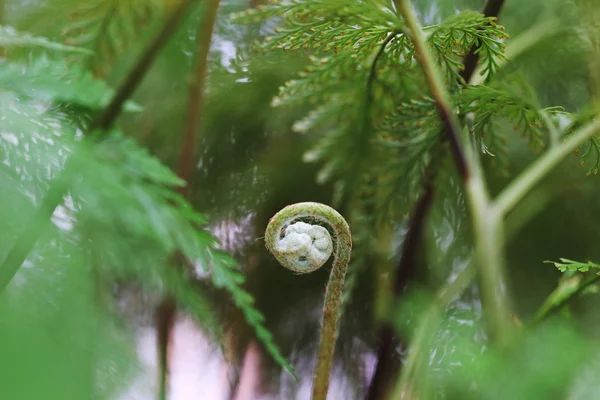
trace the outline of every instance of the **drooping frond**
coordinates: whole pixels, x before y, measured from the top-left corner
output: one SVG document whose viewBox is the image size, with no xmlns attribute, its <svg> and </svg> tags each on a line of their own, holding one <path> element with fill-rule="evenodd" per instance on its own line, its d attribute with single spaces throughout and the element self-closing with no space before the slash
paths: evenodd
<svg viewBox="0 0 600 400">
<path fill-rule="evenodd" d="M 82 6 L 72 14 L 73 22 L 64 29 L 63 34 L 66 44 L 86 48 L 94 53 L 87 58 L 87 65 L 96 75 L 103 76 L 108 72 L 115 59 L 132 45 L 156 15 L 160 15 L 163 7 L 162 2 L 158 0 L 95 0 Z"/>
<path fill-rule="evenodd" d="M 468 86 L 460 93 L 456 95 L 456 102 L 461 114 L 465 116 L 472 113 L 473 121 L 470 131 L 475 137 L 481 152 L 497 159 L 502 172 L 507 172 L 509 162 L 507 144 L 508 138 L 502 133 L 498 126 L 499 121 L 504 120 L 514 125 L 514 130 L 520 133 L 533 151 L 539 153 L 545 146 L 545 136 L 554 114 L 562 112 L 561 108 L 552 107 L 542 110 L 525 83 L 514 84 L 503 82 L 496 82 L 488 86 L 484 85 Z"/>
<path fill-rule="evenodd" d="M 580 157 L 580 161 L 579 166 L 582 167 L 590 160 L 591 164 L 586 173 L 588 175 L 593 174 L 597 174 L 600 169 L 600 135 L 597 134 L 592 136 L 589 140 L 584 143 L 575 150 L 574 155 Z M 592 120 L 596 116 L 597 104 L 592 104 L 591 106 L 586 108 L 576 115 L 565 113 L 561 113 L 563 125 L 567 125 L 563 135 L 566 140 L 573 132 L 574 132 L 585 124 Z"/>
<path fill-rule="evenodd" d="M 183 276 L 175 274 L 174 269 L 165 266 L 165 262 L 174 252 L 180 251 L 190 265 L 196 265 L 206 273 L 211 272 L 213 285 L 229 292 L 251 326 L 255 329 L 257 336 L 277 362 L 291 372 L 292 368 L 281 354 L 263 323 L 265 317 L 255 308 L 252 296 L 241 287 L 244 279 L 235 260 L 217 249 L 218 241 L 202 227 L 207 224 L 205 218 L 193 210 L 183 197 L 173 191 L 173 187 L 181 186 L 183 182 L 172 172 L 134 143 L 115 132 L 109 138 L 95 145 L 90 156 L 81 159 L 84 178 L 73 189 L 72 194 L 80 199 L 78 217 L 82 221 L 87 237 L 102 248 L 113 249 L 107 254 L 100 254 L 100 262 L 113 274 L 133 275 L 136 279 L 147 283 L 155 290 L 165 283 L 179 286 L 166 288 L 169 293 L 174 293 L 185 308 L 199 311 L 210 309 L 190 293 L 189 281 L 194 279 L 195 271 L 189 271 Z"/>
<path fill-rule="evenodd" d="M 458 72 L 462 69 L 461 60 L 473 47 L 477 49 L 476 53 L 480 54 L 480 63 L 484 65 L 481 71 L 481 75 L 487 75 L 488 81 L 496 71 L 498 61 L 506 59 L 504 41 L 509 38 L 502 26 L 496 24 L 496 18 L 486 17 L 480 13 L 472 11 L 464 11 L 447 19 L 438 25 L 426 27 L 425 31 L 429 33 L 428 41 L 437 57 L 439 64 L 443 66 L 447 76 L 448 82 L 459 82 L 463 81 Z"/>
</svg>

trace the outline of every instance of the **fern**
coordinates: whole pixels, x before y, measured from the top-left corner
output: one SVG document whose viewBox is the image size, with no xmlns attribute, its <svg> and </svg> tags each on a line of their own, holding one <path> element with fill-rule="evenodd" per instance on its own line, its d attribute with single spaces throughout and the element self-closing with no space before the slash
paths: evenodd
<svg viewBox="0 0 600 400">
<path fill-rule="evenodd" d="M 20 32 L 10 26 L 2 25 L 0 28 L 0 47 L 27 47 L 38 48 L 51 51 L 70 52 L 85 54 L 90 55 L 93 53 L 89 50 L 81 47 L 70 46 L 60 43 L 51 41 L 44 37 L 37 37 L 25 32 Z"/>
<path fill-rule="evenodd" d="M 249 325 L 255 329 L 257 336 L 277 362 L 293 374 L 293 370 L 281 354 L 263 323 L 265 318 L 254 306 L 253 297 L 241 287 L 243 276 L 237 269 L 237 263 L 225 253 L 217 250 L 218 241 L 205 230 L 199 228 L 207 223 L 204 217 L 194 211 L 184 198 L 172 191 L 173 187 L 181 186 L 183 182 L 167 168 L 129 140 L 123 138 L 116 131 L 109 138 L 95 145 L 92 152 L 97 164 L 90 165 L 89 157 L 84 153 L 76 156 L 82 161 L 83 180 L 72 188 L 72 194 L 80 200 L 80 210 L 77 214 L 86 227 L 86 236 L 101 248 L 111 248 L 110 254 L 101 254 L 101 263 L 113 274 L 132 274 L 139 281 L 153 283 L 150 287 L 159 287 L 161 282 L 174 282 L 179 287 L 170 287 L 166 292 L 186 295 L 179 299 L 184 307 L 194 310 L 208 311 L 206 305 L 191 295 L 190 288 L 185 290 L 189 280 L 175 275 L 169 278 L 172 268 L 164 268 L 164 260 L 176 251 L 180 251 L 190 264 L 212 273 L 212 282 L 216 287 L 226 289 L 232 296 L 235 303 L 243 312 Z"/>
<path fill-rule="evenodd" d="M 286 83 L 273 101 L 274 106 L 308 106 L 312 108 L 306 117 L 296 122 L 294 129 L 299 132 L 321 134 L 320 140 L 304 157 L 304 161 L 324 163 L 316 181 L 323 183 L 335 178 L 340 185 L 342 195 L 350 191 L 357 200 L 353 220 L 356 232 L 372 232 L 377 222 L 403 216 L 422 190 L 423 171 L 434 156 L 431 152 L 441 137 L 441 127 L 434 101 L 422 95 L 425 82 L 415 60 L 415 49 L 403 25 L 389 2 L 292 1 L 280 2 L 234 15 L 234 22 L 252 23 L 272 18 L 278 23 L 273 35 L 257 46 L 260 51 L 297 51 L 309 53 L 309 64 L 297 78 Z M 473 45 L 481 46 L 482 58 L 491 76 L 496 69 L 496 59 L 503 58 L 505 34 L 502 27 L 479 13 L 464 12 L 437 25 L 427 27 L 429 45 L 446 73 L 447 79 L 455 87 L 462 67 L 461 56 L 468 53 Z M 372 262 L 373 238 L 355 233 L 355 251 L 345 296 L 347 301 L 362 266 Z"/>
<path fill-rule="evenodd" d="M 484 66 L 481 72 L 489 80 L 496 71 L 498 66 L 497 61 L 506 60 L 504 41 L 509 38 L 502 26 L 496 24 L 496 19 L 492 17 L 486 17 L 478 12 L 470 11 L 464 11 L 454 16 L 450 17 L 437 26 L 427 27 L 423 30 L 429 33 L 428 42 L 432 47 L 438 59 L 438 63 L 444 67 L 449 82 L 455 81 L 465 83 L 458 73 L 462 68 L 461 60 L 473 48 L 477 48 L 476 53 L 480 55 L 480 61 Z"/>
<path fill-rule="evenodd" d="M 586 175 L 597 174 L 600 169 L 600 135 L 596 134 L 575 150 L 574 155 L 580 157 L 580 161 L 579 166 L 582 167 L 591 160 L 591 167 L 587 170 Z M 562 113 L 563 121 L 567 125 L 563 135 L 563 139 L 568 139 L 571 135 L 575 131 L 586 123 L 592 120 L 596 114 L 596 104 L 592 104 L 585 108 L 577 115 L 573 115 L 566 113 Z"/>
<path fill-rule="evenodd" d="M 498 127 L 498 121 L 503 120 L 509 121 L 527 142 L 529 146 L 534 152 L 538 153 L 545 148 L 545 137 L 548 130 L 548 121 L 553 121 L 553 115 L 563 112 L 562 108 L 556 107 L 541 109 L 531 95 L 527 86 L 522 83 L 517 84 L 501 82 L 488 85 L 468 86 L 456 97 L 456 101 L 462 115 L 473 113 L 474 117 L 470 132 L 475 138 L 482 153 L 497 158 L 500 172 L 507 173 L 509 165 L 507 143 L 508 139 Z"/>
<path fill-rule="evenodd" d="M 141 32 L 156 15 L 160 15 L 162 8 L 162 2 L 158 0 L 94 0 L 75 11 L 72 16 L 73 21 L 63 32 L 66 44 L 85 48 L 93 52 L 93 55 L 87 57 L 87 65 L 96 75 L 105 76 L 115 59 L 132 45 L 139 36 Z"/>
<path fill-rule="evenodd" d="M 257 46 L 262 51 L 304 51 L 310 53 L 310 65 L 294 80 L 287 82 L 273 102 L 274 106 L 294 106 L 306 104 L 316 108 L 294 126 L 297 131 L 323 133 L 322 139 L 305 157 L 306 161 L 325 163 L 318 177 L 320 183 L 336 177 L 342 180 L 354 173 L 346 160 L 348 156 L 365 158 L 372 149 L 368 131 L 385 125 L 385 119 L 393 120 L 395 113 L 403 114 L 402 105 L 422 90 L 422 77 L 414 62 L 414 48 L 411 41 L 403 31 L 403 24 L 389 4 L 371 1 L 348 2 L 324 1 L 309 1 L 278 2 L 232 15 L 235 22 L 251 23 L 271 18 L 280 22 L 273 35 Z M 503 58 L 505 34 L 503 28 L 492 19 L 475 12 L 464 12 L 437 25 L 427 27 L 429 44 L 447 73 L 449 80 L 456 82 L 462 65 L 458 59 L 476 45 L 480 46 L 487 72 L 492 75 L 496 68 L 495 60 Z M 356 103 L 356 98 L 363 99 L 364 103 Z"/>
</svg>

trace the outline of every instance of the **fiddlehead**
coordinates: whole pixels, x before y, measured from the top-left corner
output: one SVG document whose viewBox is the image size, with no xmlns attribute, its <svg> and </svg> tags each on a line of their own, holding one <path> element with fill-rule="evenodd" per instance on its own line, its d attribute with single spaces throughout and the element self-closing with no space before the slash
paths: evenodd
<svg viewBox="0 0 600 400">
<path fill-rule="evenodd" d="M 323 204 L 310 202 L 292 204 L 284 208 L 272 217 L 265 232 L 266 247 L 284 267 L 301 274 L 312 272 L 324 265 L 333 252 L 334 258 L 332 269 L 326 290 L 317 358 L 317 364 L 315 369 L 312 396 L 313 400 L 326 400 L 335 346 L 337 337 L 344 282 L 345 277 L 350 259 L 352 243 L 350 229 L 346 221 L 337 211 Z M 308 223 L 317 222 L 329 227 L 334 235 L 333 240 L 329 230 L 322 226 Z"/>
</svg>

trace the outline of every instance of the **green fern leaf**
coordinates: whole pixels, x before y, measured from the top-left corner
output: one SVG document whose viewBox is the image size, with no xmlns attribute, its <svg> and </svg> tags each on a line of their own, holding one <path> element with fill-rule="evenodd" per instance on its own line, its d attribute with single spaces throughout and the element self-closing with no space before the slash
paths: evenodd
<svg viewBox="0 0 600 400">
<path fill-rule="evenodd" d="M 584 263 L 585 262 L 580 262 L 564 258 L 560 258 L 560 262 L 552 261 L 545 261 L 543 263 L 552 264 L 558 269 L 562 272 L 573 271 L 583 272 L 587 272 L 593 269 L 600 269 L 600 265 L 589 261 Z M 597 273 L 600 275 L 600 272 Z"/>
<path fill-rule="evenodd" d="M 545 132 L 550 128 L 546 125 L 553 120 L 544 117 L 562 112 L 562 108 L 552 108 L 544 109 L 540 108 L 527 85 L 522 82 L 516 81 L 512 82 L 497 82 L 488 86 L 480 85 L 467 87 L 454 98 L 462 116 L 473 112 L 474 118 L 470 131 L 475 137 L 482 153 L 497 158 L 502 172 L 506 172 L 508 168 L 508 152 L 506 144 L 508 140 L 500 131 L 497 125 L 500 120 L 504 120 L 513 124 L 515 131 L 520 131 L 522 137 L 526 139 L 530 148 L 538 154 L 545 146 Z"/>
<path fill-rule="evenodd" d="M 428 42 L 436 54 L 439 64 L 443 66 L 448 78 L 448 82 L 461 82 L 462 80 L 458 72 L 462 69 L 461 59 L 475 46 L 480 57 L 480 62 L 486 66 L 481 70 L 482 75 L 487 74 L 488 80 L 496 72 L 498 60 L 506 60 L 504 41 L 509 38 L 502 26 L 496 24 L 496 18 L 486 17 L 480 13 L 472 11 L 464 11 L 447 19 L 440 24 L 424 28 L 425 31 L 429 33 Z"/>
<path fill-rule="evenodd" d="M 211 273 L 214 286 L 228 291 L 265 347 L 277 362 L 293 374 L 293 369 L 281 354 L 264 324 L 264 318 L 254 305 L 253 297 L 241 287 L 244 277 L 237 269 L 237 261 L 217 249 L 218 240 L 201 227 L 206 222 L 203 216 L 195 212 L 183 197 L 170 189 L 175 186 L 180 186 L 184 183 L 173 173 L 132 141 L 124 138 L 117 132 L 113 132 L 108 138 L 94 145 L 92 151 L 93 157 L 77 154 L 83 179 L 73 187 L 72 192 L 81 203 L 81 210 L 77 216 L 86 223 L 86 235 L 102 248 L 110 248 L 112 253 L 100 256 L 112 275 L 131 276 L 148 283 L 148 287 L 156 287 L 166 279 L 179 287 L 186 293 L 185 276 L 166 276 L 174 268 L 165 269 L 162 260 L 168 259 L 174 252 L 181 252 L 190 265 L 195 265 Z M 182 305 L 200 312 L 207 310 L 200 299 L 195 299 L 188 291 L 179 301 L 193 301 Z M 90 158 L 95 159 L 97 164 L 91 165 Z M 195 274 L 194 270 L 186 274 Z"/>
<path fill-rule="evenodd" d="M 590 161 L 591 161 L 591 165 L 587 170 L 586 175 L 597 174 L 600 169 L 600 135 L 596 134 L 580 146 L 574 151 L 574 155 L 580 157 L 580 161 L 579 166 L 582 167 Z M 561 117 L 562 123 L 557 125 L 566 125 L 562 138 L 566 139 L 579 128 L 597 116 L 597 104 L 595 101 L 575 116 L 564 112 L 557 112 L 558 116 Z"/>
</svg>

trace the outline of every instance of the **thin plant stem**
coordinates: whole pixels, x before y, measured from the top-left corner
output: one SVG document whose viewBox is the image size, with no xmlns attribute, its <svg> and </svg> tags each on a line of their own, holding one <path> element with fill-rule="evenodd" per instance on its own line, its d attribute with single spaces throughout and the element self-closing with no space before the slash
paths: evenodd
<svg viewBox="0 0 600 400">
<path fill-rule="evenodd" d="M 352 249 L 352 242 L 350 229 L 344 218 L 332 208 L 323 204 L 310 202 L 288 205 L 271 218 L 265 233 L 266 247 L 277 259 L 281 265 L 297 273 L 303 274 L 312 272 L 323 266 L 333 252 L 334 258 L 329 280 L 326 287 L 319 342 L 312 391 L 312 400 L 326 400 L 329 386 L 339 325 L 343 295 L 343 288 Z M 303 219 L 309 219 L 329 226 L 335 237 L 335 251 L 332 237 L 328 230 L 321 226 L 297 221 Z"/>
<path fill-rule="evenodd" d="M 600 131 L 600 118 L 597 118 L 569 136 L 569 138 L 560 144 L 550 149 L 534 162 L 505 188 L 497 197 L 494 203 L 495 213 L 502 217 L 506 215 L 522 200 L 525 195 L 531 191 L 533 187 L 567 156 L 588 139 Z"/>
<path fill-rule="evenodd" d="M 477 262 L 479 283 L 481 288 L 484 312 L 488 336 L 502 346 L 507 346 L 511 343 L 514 330 L 512 322 L 511 302 L 504 274 L 504 226 L 502 216 L 495 210 L 490 201 L 483 177 L 482 167 L 474 168 L 472 180 L 466 186 L 467 196 L 472 218 L 475 243 L 475 258 Z M 472 151 L 469 158 L 475 158 Z"/>
<path fill-rule="evenodd" d="M 586 289 L 592 285 L 600 281 L 600 275 L 594 275 L 590 277 L 585 277 L 580 274 L 577 274 L 573 277 L 569 278 L 565 281 L 561 282 L 557 288 L 548 296 L 542 305 L 541 305 L 531 323 L 528 324 L 529 327 L 535 327 L 551 316 L 554 315 L 565 307 Z"/>
<path fill-rule="evenodd" d="M 220 0 L 206 0 L 204 13 L 199 22 L 196 35 L 195 66 L 189 84 L 187 117 L 180 149 L 179 165 L 177 169 L 179 177 L 185 181 L 186 185 L 177 190 L 185 197 L 189 199 L 196 159 L 196 153 L 198 145 L 203 114 L 205 81 L 208 67 L 208 56 Z M 176 316 L 176 303 L 172 293 L 167 293 L 156 310 L 157 318 L 157 340 L 159 364 L 159 400 L 167 399 L 169 362 L 168 351 Z M 180 267 L 186 262 L 180 254 L 175 254 L 173 258 L 175 267 Z"/>
<path fill-rule="evenodd" d="M 33 248 L 38 239 L 50 225 L 50 219 L 56 208 L 62 201 L 70 186 L 74 174 L 78 172 L 75 160 L 72 156 L 67 160 L 63 169 L 53 180 L 48 191 L 39 206 L 30 219 L 25 229 L 19 236 L 0 266 L 0 294 L 6 288 Z M 173 12 L 163 27 L 148 46 L 118 89 L 109 104 L 92 123 L 88 131 L 93 139 L 100 140 L 107 134 L 109 129 L 121 113 L 123 105 L 140 83 L 161 50 L 175 31 L 190 5 L 198 0 L 182 0 Z"/>
</svg>

